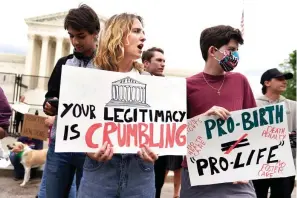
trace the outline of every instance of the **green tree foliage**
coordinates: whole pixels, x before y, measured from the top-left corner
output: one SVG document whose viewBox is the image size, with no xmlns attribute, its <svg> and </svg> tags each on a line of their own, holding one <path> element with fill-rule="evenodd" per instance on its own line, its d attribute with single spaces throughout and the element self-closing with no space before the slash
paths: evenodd
<svg viewBox="0 0 297 198">
<path fill-rule="evenodd" d="M 293 79 L 287 81 L 287 88 L 286 92 L 283 93 L 283 97 L 284 96 L 289 99 L 297 101 L 296 100 L 296 50 L 293 51 L 293 52 L 289 54 L 289 59 L 284 61 L 284 63 L 281 63 L 280 66 L 282 71 L 286 72 L 290 72 L 294 74 L 294 75 Z"/>
</svg>

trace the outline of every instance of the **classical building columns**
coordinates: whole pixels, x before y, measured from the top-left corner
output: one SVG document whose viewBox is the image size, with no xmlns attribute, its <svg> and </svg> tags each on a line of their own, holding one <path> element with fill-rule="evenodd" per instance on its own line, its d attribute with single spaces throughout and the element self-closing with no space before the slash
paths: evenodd
<svg viewBox="0 0 297 198">
<path fill-rule="evenodd" d="M 45 78 L 41 78 L 46 76 L 47 61 L 47 57 L 49 45 L 49 36 L 43 36 L 42 39 L 41 55 L 40 59 L 39 72 L 39 77 L 40 75 L 38 82 L 38 87 L 43 89 L 45 85 Z"/>
<path fill-rule="evenodd" d="M 126 102 L 134 102 L 146 104 L 146 88 L 145 86 L 141 84 L 137 85 L 138 84 L 133 85 L 117 84 L 113 84 L 112 87 L 112 100 Z"/>
<path fill-rule="evenodd" d="M 62 51 L 64 38 L 62 37 L 56 37 L 56 44 L 55 59 L 54 64 L 56 64 L 58 60 L 62 57 Z"/>
<path fill-rule="evenodd" d="M 28 37 L 28 49 L 25 63 L 25 67 L 24 74 L 27 75 L 31 75 L 32 73 L 33 60 L 35 44 L 35 40 L 36 36 L 33 34 L 29 34 L 27 35 Z"/>
</svg>

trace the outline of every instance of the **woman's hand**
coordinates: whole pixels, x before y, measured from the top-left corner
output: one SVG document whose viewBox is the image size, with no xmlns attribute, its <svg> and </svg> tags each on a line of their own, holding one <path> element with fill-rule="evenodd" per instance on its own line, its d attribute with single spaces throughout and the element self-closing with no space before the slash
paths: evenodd
<svg viewBox="0 0 297 198">
<path fill-rule="evenodd" d="M 4 128 L 0 127 L 0 140 L 6 137 L 6 130 L 5 132 Z"/>
<path fill-rule="evenodd" d="M 44 107 L 44 112 L 46 115 L 53 116 L 57 115 L 57 108 L 56 108 L 49 104 L 51 103 L 47 102 L 46 103 Z M 55 98 L 52 99 L 59 99 L 55 97 Z"/>
<path fill-rule="evenodd" d="M 158 155 L 156 154 L 152 151 L 151 150 L 147 145 L 143 145 L 145 146 L 141 148 L 139 152 L 138 150 L 138 156 L 139 154 L 140 158 L 144 160 L 145 161 L 154 163 L 152 162 L 154 162 L 158 159 Z"/>
<path fill-rule="evenodd" d="M 50 127 L 54 124 L 55 118 L 55 116 L 48 116 L 45 120 L 45 125 L 49 127 Z"/>
<path fill-rule="evenodd" d="M 217 106 L 213 106 L 213 107 L 209 109 L 209 110 L 202 114 L 202 115 L 207 116 L 216 115 L 220 117 L 220 118 L 225 120 L 228 119 L 229 115 L 230 117 L 230 112 L 224 108 L 222 107 Z"/>
<path fill-rule="evenodd" d="M 111 159 L 113 155 L 113 149 L 111 145 L 106 142 L 105 142 L 99 150 L 95 153 L 87 153 L 88 157 L 89 157 L 94 160 L 103 162 L 111 160 Z"/>
</svg>

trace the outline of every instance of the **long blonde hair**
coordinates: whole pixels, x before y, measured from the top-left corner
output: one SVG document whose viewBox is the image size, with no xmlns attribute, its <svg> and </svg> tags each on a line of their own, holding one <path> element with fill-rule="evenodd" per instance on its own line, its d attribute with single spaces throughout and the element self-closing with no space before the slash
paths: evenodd
<svg viewBox="0 0 297 198">
<path fill-rule="evenodd" d="M 100 68 L 104 70 L 113 71 L 119 71 L 118 64 L 124 57 L 124 47 L 123 38 L 126 38 L 131 31 L 134 19 L 138 19 L 143 25 L 143 20 L 140 16 L 126 13 L 121 14 L 113 16 L 106 21 L 104 29 L 100 36 L 99 45 L 96 56 L 94 60 L 95 65 Z M 140 73 L 144 70 L 143 65 L 135 61 L 133 63 L 133 68 L 137 69 Z"/>
</svg>

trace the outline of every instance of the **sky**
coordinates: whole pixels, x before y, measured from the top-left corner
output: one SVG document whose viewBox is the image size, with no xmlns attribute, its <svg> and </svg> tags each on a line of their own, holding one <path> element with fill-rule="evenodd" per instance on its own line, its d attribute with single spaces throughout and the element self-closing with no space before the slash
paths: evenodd
<svg viewBox="0 0 297 198">
<path fill-rule="evenodd" d="M 273 1 L 265 0 L 243 0 L 219 0 L 151 0 L 149 1 L 139 0 L 32 0 L 11 0 L 1 2 L 0 17 L 2 28 L 0 32 L 0 52 L 4 52 L 17 51 L 17 53 L 26 53 L 27 45 L 27 26 L 24 20 L 26 18 L 50 14 L 67 11 L 71 8 L 76 7 L 81 3 L 89 4 L 100 16 L 109 17 L 116 13 L 127 12 L 139 14 L 144 18 L 146 36 L 145 49 L 155 46 L 163 48 L 165 52 L 166 64 L 166 68 L 177 68 L 195 72 L 203 71 L 204 63 L 201 55 L 199 43 L 200 35 L 202 30 L 208 27 L 221 24 L 226 25 L 230 25 L 236 28 L 240 28 L 241 15 L 244 7 L 245 35 L 244 33 L 245 44 L 239 48 L 240 61 L 238 66 L 234 71 L 243 73 L 247 76 L 256 97 L 261 91 L 260 78 L 261 74 L 268 69 L 276 67 L 285 60 L 292 51 L 297 48 L 297 31 L 296 22 L 293 13 L 296 12 L 297 0 L 277 0 Z"/>
</svg>

